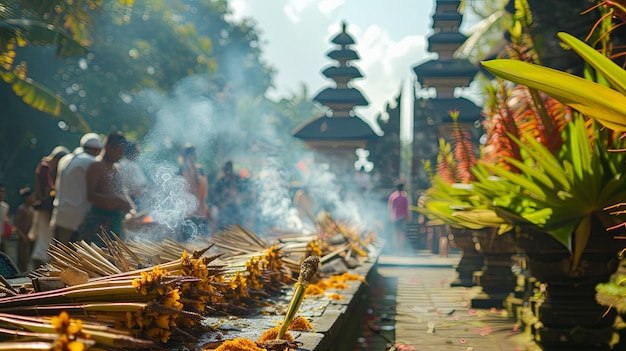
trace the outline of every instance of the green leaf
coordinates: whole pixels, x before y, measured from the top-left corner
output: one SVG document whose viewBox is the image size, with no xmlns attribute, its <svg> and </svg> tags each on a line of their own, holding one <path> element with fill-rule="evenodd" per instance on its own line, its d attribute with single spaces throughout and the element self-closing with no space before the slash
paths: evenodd
<svg viewBox="0 0 626 351">
<path fill-rule="evenodd" d="M 38 110 L 64 120 L 69 126 L 77 129 L 83 132 L 88 132 L 90 128 L 86 121 L 82 117 L 81 115 L 71 110 L 66 102 L 55 94 L 50 90 L 40 85 L 29 79 L 25 80 L 20 79 L 12 72 L 6 71 L 1 73 L 3 80 L 11 84 L 13 89 L 17 96 L 20 96 L 25 103 Z"/>
<path fill-rule="evenodd" d="M 551 189 L 555 189 L 555 185 L 551 178 L 547 175 L 545 173 L 543 169 L 535 167 L 532 167 L 514 158 L 506 157 L 506 161 L 514 166 L 523 172 L 524 172 L 534 178 L 545 186 Z"/>
<path fill-rule="evenodd" d="M 567 223 L 562 223 L 557 226 L 553 229 L 543 229 L 550 235 L 565 246 L 571 252 L 572 248 L 571 241 L 571 237 L 577 221 L 573 221 L 566 224 Z"/>
<path fill-rule="evenodd" d="M 626 131 L 626 96 L 617 91 L 565 72 L 516 60 L 506 59 L 498 59 L 481 63 L 485 68 L 495 75 L 507 80 L 533 88 L 544 92 L 559 101 L 598 121 L 607 127 L 617 131 Z"/>
<path fill-rule="evenodd" d="M 573 261 L 572 266 L 573 268 L 578 267 L 578 264 L 586 247 L 588 241 L 591 234 L 591 213 L 590 215 L 584 216 L 578 224 L 574 232 L 574 241 L 575 245 L 573 248 Z"/>
<path fill-rule="evenodd" d="M 549 176 L 558 182 L 566 192 L 571 190 L 571 184 L 558 159 L 542 144 L 529 134 L 525 139 L 531 146 L 527 145 L 513 135 L 508 135 L 522 150 L 526 151 L 528 156 L 541 166 L 543 171 Z"/>
<path fill-rule="evenodd" d="M 610 84 L 614 88 L 626 96 L 626 72 L 623 68 L 616 64 L 610 59 L 579 39 L 567 33 L 561 32 L 557 34 L 559 38 L 580 56 L 589 64 L 595 68 Z"/>
<path fill-rule="evenodd" d="M 517 184 L 529 192 L 534 194 L 542 199 L 546 198 L 545 197 L 545 193 L 543 189 L 527 178 L 522 175 L 511 172 L 506 170 L 499 166 L 485 163 L 481 163 L 492 171 L 496 175 L 506 179 L 511 182 Z"/>
</svg>

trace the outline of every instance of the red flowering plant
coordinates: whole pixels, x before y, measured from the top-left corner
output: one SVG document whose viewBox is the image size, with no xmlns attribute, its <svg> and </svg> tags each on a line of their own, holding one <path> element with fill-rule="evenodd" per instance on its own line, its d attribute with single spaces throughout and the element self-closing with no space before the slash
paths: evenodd
<svg viewBox="0 0 626 351">
<path fill-rule="evenodd" d="M 424 164 L 430 176 L 431 186 L 425 193 L 419 206 L 411 206 L 412 210 L 424 215 L 429 219 L 428 225 L 441 225 L 446 224 L 456 228 L 481 229 L 489 227 L 507 226 L 506 222 L 497 216 L 493 210 L 488 208 L 488 202 L 474 191 L 472 184 L 476 179 L 472 168 L 476 166 L 477 160 L 477 148 L 468 131 L 461 127 L 458 122 L 459 110 L 449 111 L 454 126 L 450 142 L 441 137 L 437 159 L 436 173 L 432 172 L 429 161 Z M 468 212 L 474 214 L 467 219 L 457 214 Z"/>
<path fill-rule="evenodd" d="M 494 185 L 494 172 L 485 165 L 492 165 L 517 174 L 521 172 L 519 165 L 525 157 L 523 149 L 515 140 L 519 140 L 524 145 L 529 145 L 527 138 L 545 145 L 551 153 L 560 149 L 563 143 L 561 133 L 565 125 L 571 118 L 571 109 L 565 105 L 543 93 L 522 85 L 516 85 L 499 78 L 485 88 L 487 98 L 483 114 L 483 128 L 486 132 L 484 145 L 480 151 L 480 161 L 476 159 L 473 152 L 467 151 L 476 149 L 466 133 L 456 123 L 451 145 L 442 142 L 438 159 L 437 175 L 432 177 L 433 188 L 427 193 L 427 210 L 437 209 L 437 214 L 445 213 L 448 222 L 481 228 L 488 227 L 500 227 L 499 233 L 503 233 L 511 229 L 513 225 L 496 214 L 492 202 L 492 198 L 506 198 L 511 188 L 520 186 L 498 177 L 498 183 Z M 535 50 L 535 44 L 528 28 L 533 24 L 528 6 L 516 6 L 516 12 L 511 19 L 510 31 L 511 42 L 504 52 L 507 57 L 524 62 L 539 63 L 539 57 Z M 454 120 L 458 111 L 450 113 Z"/>
</svg>

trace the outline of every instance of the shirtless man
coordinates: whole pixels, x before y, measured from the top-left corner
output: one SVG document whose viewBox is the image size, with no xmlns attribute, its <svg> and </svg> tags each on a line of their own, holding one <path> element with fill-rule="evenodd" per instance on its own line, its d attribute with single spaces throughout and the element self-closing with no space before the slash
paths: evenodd
<svg viewBox="0 0 626 351">
<path fill-rule="evenodd" d="M 97 235 L 102 232 L 101 227 L 108 233 L 112 232 L 123 238 L 122 221 L 125 215 L 133 208 L 132 203 L 124 187 L 119 166 L 117 162 L 124 154 L 127 144 L 125 137 L 120 132 L 111 132 L 107 137 L 104 152 L 97 161 L 89 165 L 86 172 L 87 197 L 91 207 L 79 229 L 77 239 L 102 244 Z"/>
</svg>

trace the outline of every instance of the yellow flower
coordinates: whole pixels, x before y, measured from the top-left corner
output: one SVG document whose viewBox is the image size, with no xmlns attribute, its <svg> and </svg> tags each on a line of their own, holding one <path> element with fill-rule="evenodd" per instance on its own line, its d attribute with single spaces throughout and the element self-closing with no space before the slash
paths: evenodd
<svg viewBox="0 0 626 351">
<path fill-rule="evenodd" d="M 165 329 L 169 329 L 170 325 L 169 323 L 170 321 L 170 316 L 165 314 L 163 315 L 159 315 L 156 320 L 155 323 L 159 328 Z"/>
<path fill-rule="evenodd" d="M 167 343 L 169 337 L 172 333 L 171 331 L 162 329 L 160 328 L 152 328 L 147 331 L 147 335 L 154 340 L 155 340 L 159 341 L 163 343 Z"/>
<path fill-rule="evenodd" d="M 79 334 L 82 330 L 82 321 L 80 320 L 73 320 L 73 323 L 68 326 L 67 329 L 67 333 L 71 335 Z"/>
<path fill-rule="evenodd" d="M 84 344 L 81 342 L 75 341 L 73 341 L 67 344 L 67 350 L 70 351 L 83 351 L 85 348 Z"/>
</svg>

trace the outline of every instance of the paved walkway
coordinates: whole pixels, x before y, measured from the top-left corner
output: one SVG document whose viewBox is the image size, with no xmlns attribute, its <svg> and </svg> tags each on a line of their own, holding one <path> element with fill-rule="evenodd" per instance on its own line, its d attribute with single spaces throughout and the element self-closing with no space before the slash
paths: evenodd
<svg viewBox="0 0 626 351">
<path fill-rule="evenodd" d="M 447 257 L 425 254 L 419 254 L 412 258 L 381 256 L 370 281 L 371 287 L 370 302 L 361 334 L 353 350 L 388 350 L 393 343 L 397 350 L 415 350 L 426 351 L 430 350 L 497 351 L 539 351 L 538 346 L 533 342 L 529 331 L 521 330 L 516 323 L 516 319 L 508 316 L 503 309 L 478 310 L 470 308 L 470 300 L 480 292 L 480 288 L 450 287 L 450 283 L 458 276 L 453 267 L 459 260 L 458 254 L 452 254 Z"/>
</svg>

